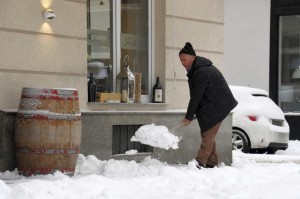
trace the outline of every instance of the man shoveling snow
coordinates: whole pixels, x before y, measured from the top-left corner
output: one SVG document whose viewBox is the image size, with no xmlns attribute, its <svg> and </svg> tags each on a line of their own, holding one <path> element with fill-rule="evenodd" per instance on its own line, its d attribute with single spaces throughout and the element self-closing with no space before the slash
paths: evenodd
<svg viewBox="0 0 300 199">
<path fill-rule="evenodd" d="M 178 149 L 178 142 L 180 141 L 178 137 L 170 133 L 167 127 L 163 126 L 157 126 L 153 124 L 147 124 L 149 125 L 144 125 L 139 128 L 135 133 L 135 134 L 131 139 L 131 141 L 138 141 L 142 143 L 143 144 L 150 145 L 150 146 L 162 148 L 167 150 L 170 148 L 174 149 Z"/>
<path fill-rule="evenodd" d="M 196 115 L 201 131 L 201 145 L 195 158 L 198 164 L 197 166 L 200 170 L 201 167 L 213 167 L 218 165 L 218 156 L 217 154 L 215 138 L 222 122 L 232 110 L 237 106 L 237 102 L 234 97 L 225 79 L 222 74 L 213 64 L 210 60 L 203 57 L 196 56 L 196 54 L 190 42 L 186 42 L 185 46 L 180 50 L 179 55 L 180 61 L 187 72 L 189 89 L 190 91 L 190 98 L 185 118 L 183 120 L 184 126 L 188 126 L 192 121 L 195 115 Z"/>
</svg>

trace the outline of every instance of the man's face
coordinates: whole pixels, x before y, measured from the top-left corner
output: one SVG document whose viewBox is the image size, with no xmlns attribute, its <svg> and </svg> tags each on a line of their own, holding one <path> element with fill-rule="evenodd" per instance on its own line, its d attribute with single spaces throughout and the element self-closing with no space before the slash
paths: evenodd
<svg viewBox="0 0 300 199">
<path fill-rule="evenodd" d="M 195 56 L 186 54 L 181 54 L 179 55 L 180 59 L 180 60 L 182 64 L 185 68 L 187 70 L 189 70 L 191 67 L 195 58 Z"/>
</svg>

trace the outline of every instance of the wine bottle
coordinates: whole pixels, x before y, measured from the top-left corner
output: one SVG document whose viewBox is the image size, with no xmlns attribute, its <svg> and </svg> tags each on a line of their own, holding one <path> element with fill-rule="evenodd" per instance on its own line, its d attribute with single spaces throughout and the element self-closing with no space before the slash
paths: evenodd
<svg viewBox="0 0 300 199">
<path fill-rule="evenodd" d="M 155 103 L 162 103 L 163 101 L 163 89 L 159 81 L 159 77 L 156 77 L 156 82 L 154 86 L 153 87 L 153 93 L 152 102 Z"/>
<path fill-rule="evenodd" d="M 88 83 L 88 102 L 95 102 L 96 100 L 96 92 L 97 86 L 93 78 L 93 73 L 90 73 L 90 77 Z"/>
</svg>

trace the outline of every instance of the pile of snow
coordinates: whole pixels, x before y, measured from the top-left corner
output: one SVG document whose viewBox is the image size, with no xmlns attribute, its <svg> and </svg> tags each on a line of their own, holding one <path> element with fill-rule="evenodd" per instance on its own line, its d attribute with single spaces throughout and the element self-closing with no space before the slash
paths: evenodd
<svg viewBox="0 0 300 199">
<path fill-rule="evenodd" d="M 139 128 L 135 133 L 135 134 L 131 139 L 131 141 L 137 141 L 150 146 L 162 148 L 167 150 L 170 148 L 175 149 L 179 149 L 178 144 L 180 140 L 178 137 L 169 132 L 168 128 L 165 126 L 157 126 L 153 124 L 147 124 L 149 125 L 144 125 Z"/>
<path fill-rule="evenodd" d="M 142 162 L 138 163 L 134 160 L 130 161 L 126 160 L 115 160 L 113 159 L 101 161 L 94 156 L 90 155 L 86 157 L 81 154 L 80 153 L 77 163 L 76 167 L 75 176 L 84 175 L 95 174 L 113 178 L 129 178 L 141 176 L 156 176 L 160 173 L 163 168 L 167 166 L 167 164 L 163 163 L 156 159 L 152 159 L 151 157 L 146 157 Z"/>
<path fill-rule="evenodd" d="M 261 198 L 283 198 L 296 199 L 300 198 L 300 192 L 299 188 L 300 180 L 300 165 L 291 162 L 281 163 L 257 163 L 255 158 L 250 158 L 252 154 L 246 154 L 236 151 L 233 154 L 233 162 L 232 166 L 221 165 L 211 169 L 197 169 L 193 160 L 187 165 L 170 165 L 148 157 L 138 164 L 136 161 L 120 160 L 100 160 L 92 155 L 87 156 L 79 155 L 77 163 L 75 175 L 70 177 L 57 172 L 51 175 L 42 175 L 27 177 L 23 177 L 18 175 L 17 171 L 0 173 L 0 198 L 3 199 L 66 199 L 70 198 L 75 199 L 93 199 L 97 198 L 106 199 L 129 199 L 136 198 L 151 199 L 155 198 L 159 199 L 206 198 L 224 198 L 229 199 L 240 198 L 244 199 Z M 289 148 L 284 155 L 255 154 L 263 159 L 267 159 L 272 156 L 274 160 L 290 156 L 300 150 L 300 141 L 289 141 Z M 300 158 L 300 155 L 293 155 L 296 157 Z"/>
<path fill-rule="evenodd" d="M 127 155 L 134 155 L 138 153 L 138 151 L 134 149 L 130 150 L 129 150 L 124 153 Z"/>
</svg>

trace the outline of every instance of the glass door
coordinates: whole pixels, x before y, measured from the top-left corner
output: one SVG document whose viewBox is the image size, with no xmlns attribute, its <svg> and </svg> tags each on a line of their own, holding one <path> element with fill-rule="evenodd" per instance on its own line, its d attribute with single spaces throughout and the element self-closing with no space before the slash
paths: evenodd
<svg viewBox="0 0 300 199">
<path fill-rule="evenodd" d="M 288 16 L 279 16 L 279 37 L 278 60 L 278 76 L 278 101 L 280 106 L 284 112 L 300 112 L 300 15 L 292 15 Z"/>
</svg>

